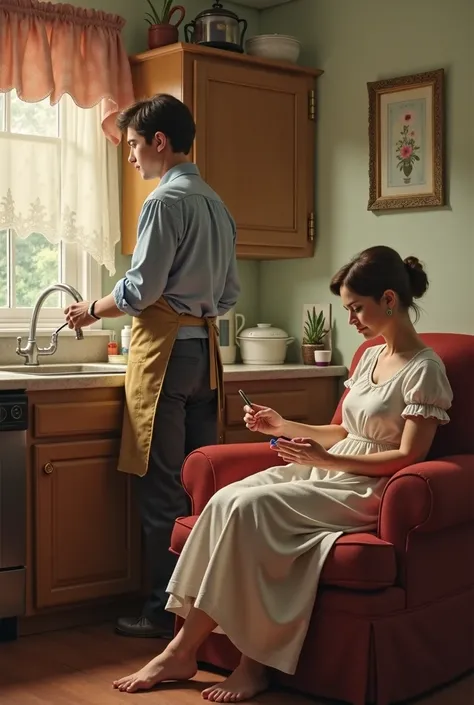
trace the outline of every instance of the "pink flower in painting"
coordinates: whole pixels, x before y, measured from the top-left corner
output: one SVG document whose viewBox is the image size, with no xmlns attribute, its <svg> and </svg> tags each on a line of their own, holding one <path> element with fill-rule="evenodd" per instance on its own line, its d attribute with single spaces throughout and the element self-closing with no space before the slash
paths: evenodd
<svg viewBox="0 0 474 705">
<path fill-rule="evenodd" d="M 415 141 L 415 130 L 408 124 L 412 119 L 412 113 L 407 113 L 403 116 L 405 121 L 400 132 L 400 137 L 395 144 L 395 150 L 397 161 L 397 167 L 403 174 L 403 182 L 408 185 L 411 181 L 411 174 L 417 162 L 420 162 L 420 156 L 419 152 L 421 148 Z"/>
<path fill-rule="evenodd" d="M 411 156 L 413 150 L 411 146 L 407 145 L 405 145 L 401 147 L 400 151 L 400 155 L 402 159 L 405 159 Z"/>
</svg>

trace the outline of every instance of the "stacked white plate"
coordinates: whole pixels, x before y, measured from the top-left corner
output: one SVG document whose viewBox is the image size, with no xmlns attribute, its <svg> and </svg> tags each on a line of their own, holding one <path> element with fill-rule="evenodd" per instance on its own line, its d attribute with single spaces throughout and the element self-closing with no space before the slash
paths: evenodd
<svg viewBox="0 0 474 705">
<path fill-rule="evenodd" d="M 266 35 L 260 35 L 249 38 L 246 42 L 246 50 L 249 55 L 270 59 L 282 61 L 287 61 L 291 63 L 297 63 L 301 49 L 301 44 L 295 37 L 279 34 L 268 34 Z"/>
</svg>

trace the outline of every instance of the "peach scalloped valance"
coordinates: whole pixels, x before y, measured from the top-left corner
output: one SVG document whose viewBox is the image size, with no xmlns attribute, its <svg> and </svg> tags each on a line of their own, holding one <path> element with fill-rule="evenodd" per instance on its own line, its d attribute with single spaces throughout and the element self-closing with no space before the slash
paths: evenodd
<svg viewBox="0 0 474 705">
<path fill-rule="evenodd" d="M 79 107 L 90 108 L 100 103 L 102 128 L 105 134 L 113 143 L 119 144 L 120 134 L 115 124 L 115 119 L 118 112 L 129 105 L 134 99 L 130 66 L 121 36 L 125 20 L 119 16 L 93 10 L 79 8 L 66 4 L 56 4 L 34 0 L 0 0 L 0 92 L 7 92 L 15 88 L 19 97 L 26 102 L 38 102 L 49 96 L 51 104 L 56 104 L 64 93 L 68 93 Z"/>
</svg>

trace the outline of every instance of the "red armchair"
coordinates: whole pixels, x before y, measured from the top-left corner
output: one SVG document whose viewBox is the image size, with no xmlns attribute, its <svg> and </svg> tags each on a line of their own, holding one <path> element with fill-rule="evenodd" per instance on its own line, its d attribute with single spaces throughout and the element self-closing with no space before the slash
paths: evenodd
<svg viewBox="0 0 474 705">
<path fill-rule="evenodd" d="M 276 672 L 278 682 L 302 692 L 362 705 L 367 702 L 384 705 L 415 696 L 458 677 L 472 668 L 474 661 L 474 336 L 454 334 L 426 334 L 421 337 L 443 358 L 454 393 L 450 424 L 439 429 L 428 460 L 400 471 L 391 478 L 383 494 L 377 534 L 348 534 L 339 539 L 325 565 L 314 610 L 296 674 L 292 678 Z M 265 443 L 205 447 L 189 455 L 183 467 L 183 483 L 191 498 L 193 516 L 178 519 L 173 533 L 171 550 L 179 554 L 199 514 L 211 496 L 222 487 L 275 464 L 275 456 Z M 230 670 L 236 666 L 240 655 L 225 636 L 212 634 L 202 647 L 200 661 Z M 366 346 L 365 342 L 354 356 L 352 371 Z M 334 423 L 341 423 L 341 402 L 334 416 Z"/>
</svg>

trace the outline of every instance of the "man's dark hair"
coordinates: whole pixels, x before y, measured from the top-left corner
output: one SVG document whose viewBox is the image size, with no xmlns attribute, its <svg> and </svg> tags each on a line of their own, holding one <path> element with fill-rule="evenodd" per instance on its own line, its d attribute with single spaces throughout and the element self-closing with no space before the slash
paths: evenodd
<svg viewBox="0 0 474 705">
<path fill-rule="evenodd" d="M 158 132 L 162 132 L 169 139 L 173 153 L 180 153 L 189 154 L 195 137 L 196 129 L 193 117 L 189 109 L 183 102 L 168 94 L 158 94 L 149 99 L 138 101 L 120 113 L 117 119 L 117 125 L 124 134 L 129 127 L 144 137 L 147 144 L 151 144 L 154 136 Z"/>
</svg>

